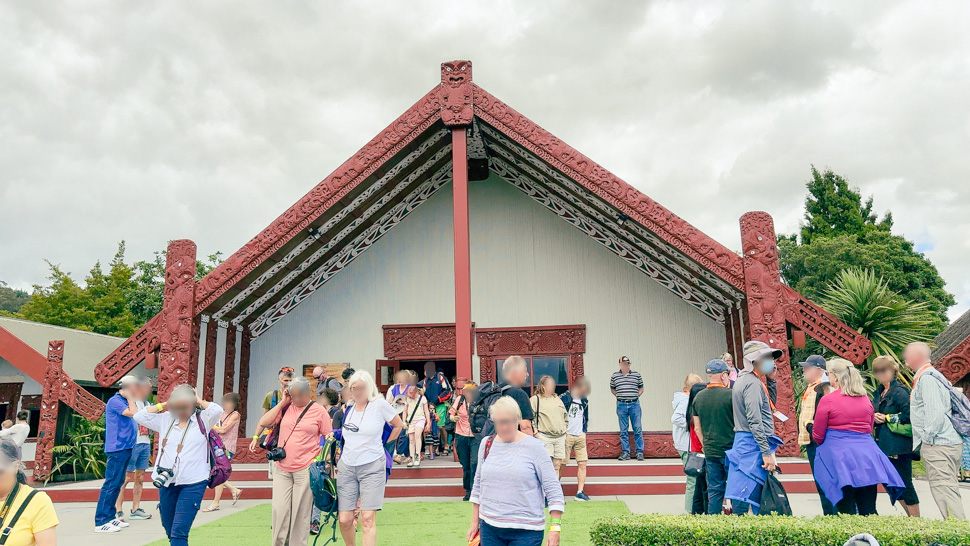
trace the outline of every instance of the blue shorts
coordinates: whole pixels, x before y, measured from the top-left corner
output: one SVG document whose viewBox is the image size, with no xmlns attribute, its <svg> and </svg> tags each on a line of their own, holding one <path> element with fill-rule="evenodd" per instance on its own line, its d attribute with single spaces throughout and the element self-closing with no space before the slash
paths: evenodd
<svg viewBox="0 0 970 546">
<path fill-rule="evenodd" d="M 151 444 L 140 443 L 136 443 L 132 450 L 130 458 L 127 467 L 127 472 L 133 472 L 137 470 L 146 470 L 149 466 L 149 459 L 151 447 Z"/>
</svg>

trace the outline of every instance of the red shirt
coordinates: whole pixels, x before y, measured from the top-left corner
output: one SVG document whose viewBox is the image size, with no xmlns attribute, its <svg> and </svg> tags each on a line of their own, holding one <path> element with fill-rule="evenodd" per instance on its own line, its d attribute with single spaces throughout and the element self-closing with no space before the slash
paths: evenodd
<svg viewBox="0 0 970 546">
<path fill-rule="evenodd" d="M 847 396 L 837 389 L 821 398 L 814 418 L 813 437 L 817 444 L 823 443 L 827 429 L 843 430 L 868 434 L 872 434 L 874 423 L 874 410 L 870 399 L 866 396 Z"/>
</svg>

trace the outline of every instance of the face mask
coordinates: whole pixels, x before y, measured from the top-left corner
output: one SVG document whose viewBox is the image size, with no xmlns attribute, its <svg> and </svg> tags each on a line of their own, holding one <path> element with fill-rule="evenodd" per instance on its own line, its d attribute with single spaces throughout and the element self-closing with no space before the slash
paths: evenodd
<svg viewBox="0 0 970 546">
<path fill-rule="evenodd" d="M 775 367 L 775 363 L 774 359 L 766 359 L 761 361 L 758 365 L 758 369 L 762 374 L 767 375 L 774 371 Z"/>
</svg>

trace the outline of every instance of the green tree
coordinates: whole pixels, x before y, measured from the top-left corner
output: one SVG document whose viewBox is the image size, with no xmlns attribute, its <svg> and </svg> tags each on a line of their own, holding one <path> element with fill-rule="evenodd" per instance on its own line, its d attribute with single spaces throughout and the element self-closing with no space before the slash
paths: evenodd
<svg viewBox="0 0 970 546">
<path fill-rule="evenodd" d="M 830 171 L 820 172 L 812 167 L 812 180 L 808 182 L 809 195 L 806 200 L 806 216 L 799 235 L 781 235 L 779 239 L 781 274 L 788 284 L 808 297 L 818 300 L 844 270 L 853 268 L 872 271 L 887 284 L 887 288 L 906 300 L 925 303 L 933 315 L 933 320 L 926 326 L 930 339 L 942 331 L 948 323 L 946 310 L 955 303 L 954 297 L 945 288 L 945 283 L 935 266 L 906 239 L 891 232 L 892 216 L 888 212 L 877 222 L 871 198 L 863 202 L 859 192 L 850 188 L 844 179 Z"/>
<path fill-rule="evenodd" d="M 29 298 L 29 294 L 25 291 L 11 288 L 4 282 L 0 280 L 0 314 L 5 314 L 16 313 L 20 308 Z"/>
<path fill-rule="evenodd" d="M 166 251 L 156 251 L 152 259 L 138 261 L 133 264 L 135 283 L 127 295 L 128 305 L 141 325 L 161 311 L 163 300 L 164 276 L 166 255 Z M 222 252 L 216 252 L 197 262 L 196 279 L 201 279 L 222 262 Z"/>
</svg>

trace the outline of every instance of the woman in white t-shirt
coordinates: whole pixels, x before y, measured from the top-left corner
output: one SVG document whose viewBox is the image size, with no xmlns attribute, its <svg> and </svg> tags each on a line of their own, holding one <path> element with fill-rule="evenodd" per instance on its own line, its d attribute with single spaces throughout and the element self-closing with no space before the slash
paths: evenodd
<svg viewBox="0 0 970 546">
<path fill-rule="evenodd" d="M 380 394 L 371 375 L 366 371 L 358 370 L 346 381 L 350 396 L 343 417 L 340 431 L 344 444 L 337 467 L 337 479 L 339 522 L 342 536 L 346 545 L 352 546 L 356 544 L 354 523 L 355 513 L 359 506 L 364 546 L 377 546 L 376 512 L 383 507 L 387 456 L 383 434 L 386 423 L 393 427 L 386 442 L 391 443 L 397 439 L 404 427 L 403 421 L 393 408 Z"/>
<path fill-rule="evenodd" d="M 159 506 L 162 523 L 171 546 L 187 545 L 189 532 L 201 504 L 210 473 L 208 432 L 224 410 L 217 403 L 205 401 L 197 397 L 195 389 L 184 383 L 174 388 L 167 402 L 145 406 L 132 416 L 137 423 L 159 433 L 159 451 L 152 476 L 153 482 L 162 485 L 159 489 Z"/>
</svg>

